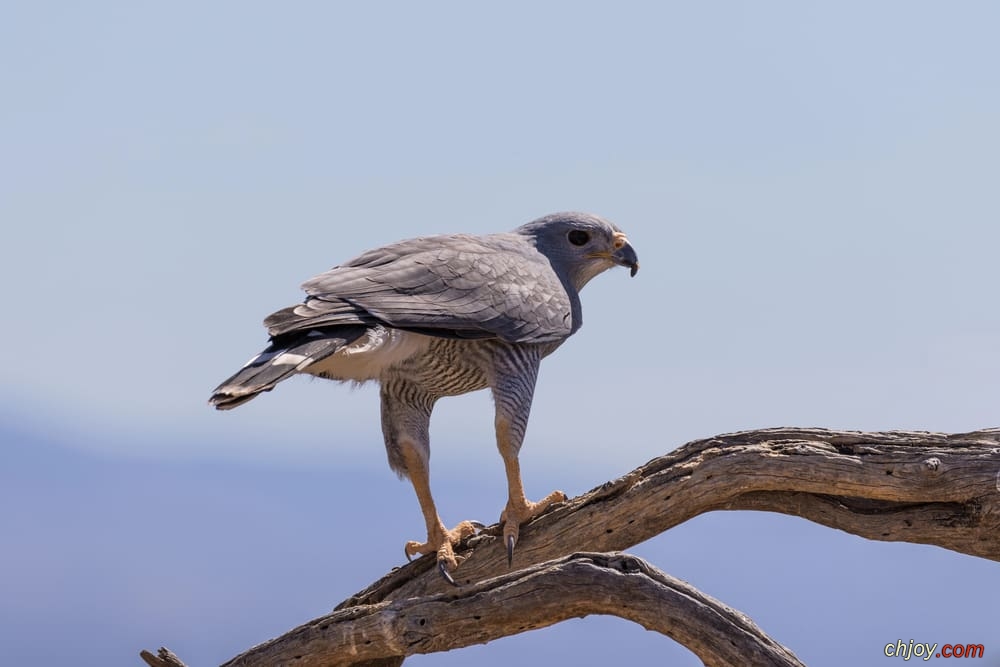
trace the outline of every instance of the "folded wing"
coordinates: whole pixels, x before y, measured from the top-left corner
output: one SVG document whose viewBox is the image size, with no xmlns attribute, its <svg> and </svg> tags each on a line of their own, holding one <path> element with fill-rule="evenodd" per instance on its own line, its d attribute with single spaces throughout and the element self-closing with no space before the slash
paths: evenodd
<svg viewBox="0 0 1000 667">
<path fill-rule="evenodd" d="M 338 325 L 382 323 L 400 329 L 453 338 L 497 338 L 510 343 L 558 341 L 573 333 L 573 303 L 546 258 L 523 237 L 514 233 L 480 237 L 461 235 L 436 236 L 408 240 L 371 251 L 315 277 L 302 285 L 308 296 L 303 304 L 278 311 L 264 321 L 273 338 L 298 331 Z"/>
</svg>

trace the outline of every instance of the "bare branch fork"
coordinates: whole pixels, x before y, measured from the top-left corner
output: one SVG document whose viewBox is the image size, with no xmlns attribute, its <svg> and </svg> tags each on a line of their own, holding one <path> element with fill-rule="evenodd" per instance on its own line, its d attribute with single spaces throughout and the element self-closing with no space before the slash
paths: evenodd
<svg viewBox="0 0 1000 667">
<path fill-rule="evenodd" d="M 454 589 L 441 580 L 428 557 L 394 570 L 326 615 L 231 659 L 224 667 L 269 665 L 399 665 L 407 655 L 458 648 L 592 614 L 615 614 L 662 633 L 685 645 L 709 665 L 742 664 L 800 665 L 793 653 L 768 637 L 746 617 L 631 555 L 617 553 L 706 511 L 746 509 L 765 510 L 798 516 L 870 539 L 930 544 L 1000 562 L 1000 428 L 955 435 L 921 432 L 862 432 L 780 428 L 742 432 L 694 441 L 600 487 L 557 506 L 522 528 L 514 563 L 518 570 L 509 572 L 497 525 L 466 542 L 462 566 L 454 573 L 462 588 Z M 144 660 L 155 667 L 178 667 L 184 664 L 163 648 L 158 657 L 143 651 Z"/>
</svg>

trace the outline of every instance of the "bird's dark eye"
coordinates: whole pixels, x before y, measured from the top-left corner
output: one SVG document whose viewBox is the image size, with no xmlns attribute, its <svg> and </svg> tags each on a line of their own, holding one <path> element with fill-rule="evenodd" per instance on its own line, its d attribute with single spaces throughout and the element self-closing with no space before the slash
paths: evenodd
<svg viewBox="0 0 1000 667">
<path fill-rule="evenodd" d="M 589 233 L 585 231 L 576 229 L 578 230 L 573 230 L 568 233 L 568 239 L 574 246 L 582 246 L 588 243 L 590 239 Z"/>
</svg>

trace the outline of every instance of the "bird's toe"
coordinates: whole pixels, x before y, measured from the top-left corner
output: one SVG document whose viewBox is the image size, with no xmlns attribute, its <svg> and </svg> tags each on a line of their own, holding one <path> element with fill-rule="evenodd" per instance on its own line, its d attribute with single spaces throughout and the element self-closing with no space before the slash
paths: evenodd
<svg viewBox="0 0 1000 667">
<path fill-rule="evenodd" d="M 404 553 L 408 561 L 412 561 L 415 556 L 431 554 L 436 554 L 438 571 L 444 580 L 453 585 L 458 585 L 451 574 L 465 558 L 456 555 L 454 549 L 466 538 L 474 535 L 486 525 L 476 521 L 463 521 L 450 530 L 446 530 L 442 527 L 429 533 L 427 542 L 408 541 L 404 548 Z"/>
<path fill-rule="evenodd" d="M 553 504 L 564 501 L 568 498 L 563 491 L 554 491 L 540 501 L 532 502 L 524 498 L 517 500 L 511 500 L 501 515 L 501 521 L 503 525 L 503 536 L 507 554 L 508 566 L 512 566 L 513 554 L 519 535 L 519 527 L 542 513 Z"/>
<path fill-rule="evenodd" d="M 459 587 L 459 585 L 454 579 L 448 570 L 446 562 L 439 560 L 437 565 L 439 574 L 445 581 L 453 586 Z"/>
<path fill-rule="evenodd" d="M 445 581 L 454 586 L 459 586 L 450 573 L 458 567 L 459 561 L 454 552 L 450 542 L 446 541 L 440 547 L 437 552 L 437 568 L 439 573 Z"/>
<path fill-rule="evenodd" d="M 478 521 L 462 521 L 449 532 L 449 539 L 452 544 L 456 545 L 462 540 L 476 534 L 478 530 L 485 528 L 485 525 Z"/>
<path fill-rule="evenodd" d="M 410 540 L 404 546 L 404 554 L 408 561 L 412 561 L 415 556 L 423 555 L 431 553 L 435 550 L 430 541 L 422 543 Z"/>
<path fill-rule="evenodd" d="M 512 563 L 514 550 L 519 536 L 519 523 L 515 520 L 508 519 L 504 521 L 503 538 L 504 544 L 506 548 L 508 567 L 511 567 Z"/>
</svg>

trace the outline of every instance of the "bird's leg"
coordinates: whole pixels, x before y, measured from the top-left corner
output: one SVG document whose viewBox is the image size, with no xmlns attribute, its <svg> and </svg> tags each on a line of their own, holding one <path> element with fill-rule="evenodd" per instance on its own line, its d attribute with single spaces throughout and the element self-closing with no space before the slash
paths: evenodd
<svg viewBox="0 0 1000 667">
<path fill-rule="evenodd" d="M 382 426 L 390 467 L 400 475 L 410 480 L 416 493 L 427 528 L 427 542 L 408 541 L 403 550 L 408 559 L 419 554 L 436 554 L 439 572 L 450 583 L 455 583 L 449 572 L 459 565 L 453 547 L 484 525 L 465 520 L 449 532 L 439 518 L 430 490 L 429 473 L 430 446 L 429 441 L 429 422 L 435 399 L 405 381 L 383 381 L 381 392 Z"/>
<path fill-rule="evenodd" d="M 406 439 L 401 439 L 399 444 L 406 471 L 416 493 L 427 528 L 427 541 L 422 543 L 414 541 L 407 542 L 403 550 L 408 559 L 419 554 L 436 553 L 440 572 L 450 583 L 454 583 L 449 573 L 457 567 L 458 561 L 453 548 L 463 539 L 475 533 L 483 525 L 470 521 L 463 521 L 451 530 L 447 530 L 439 517 L 431 494 L 429 482 L 429 469 L 426 458 L 415 444 Z"/>
<path fill-rule="evenodd" d="M 493 388 L 496 411 L 495 424 L 498 449 L 504 461 L 508 484 L 509 500 L 501 516 L 504 542 L 507 552 L 509 566 L 512 561 L 514 547 L 518 538 L 520 525 L 535 517 L 553 503 L 565 500 L 567 496 L 561 491 L 554 491 L 539 502 L 531 502 L 525 497 L 518 456 L 523 440 L 529 416 L 538 369 L 542 354 L 542 348 L 535 346 L 505 346 L 499 348 L 495 357 L 496 373 Z"/>
<path fill-rule="evenodd" d="M 536 517 L 554 503 L 565 501 L 567 497 L 565 493 L 559 490 L 553 491 L 538 502 L 529 501 L 525 495 L 520 470 L 517 448 L 513 447 L 509 435 L 509 429 L 497 423 L 497 436 L 499 449 L 504 461 L 509 491 L 509 500 L 501 516 L 504 544 L 507 550 L 508 566 L 512 563 L 513 553 L 519 534 L 520 525 Z"/>
</svg>

